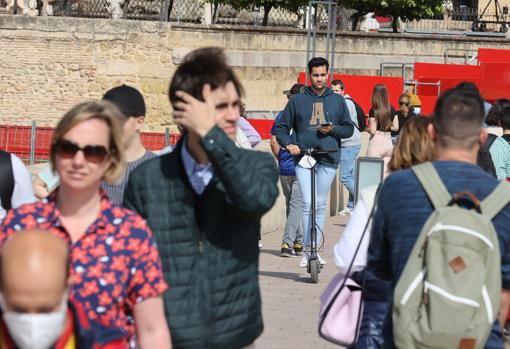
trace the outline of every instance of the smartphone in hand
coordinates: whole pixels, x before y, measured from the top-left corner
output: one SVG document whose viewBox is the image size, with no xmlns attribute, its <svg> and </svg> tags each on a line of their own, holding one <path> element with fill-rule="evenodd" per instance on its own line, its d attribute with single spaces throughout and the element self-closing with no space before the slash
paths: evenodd
<svg viewBox="0 0 510 349">
<path fill-rule="evenodd" d="M 325 127 L 330 126 L 334 123 L 330 122 L 325 122 L 327 123 L 323 123 L 319 126 Z"/>
</svg>

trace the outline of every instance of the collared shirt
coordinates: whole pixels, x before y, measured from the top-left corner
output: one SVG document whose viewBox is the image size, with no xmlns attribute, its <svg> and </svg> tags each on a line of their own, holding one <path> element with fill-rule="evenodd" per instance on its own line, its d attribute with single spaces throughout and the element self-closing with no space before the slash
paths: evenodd
<svg viewBox="0 0 510 349">
<path fill-rule="evenodd" d="M 70 291 L 70 296 L 83 306 L 88 318 L 106 327 L 120 329 L 130 337 L 134 334 L 134 326 L 128 318 L 132 316 L 134 306 L 146 299 L 160 296 L 167 288 L 163 276 L 160 258 L 150 229 L 144 220 L 137 214 L 131 211 L 111 204 L 104 193 L 101 193 L 101 209 L 96 221 L 91 224 L 81 238 L 73 244 L 70 235 L 61 223 L 60 212 L 56 205 L 57 193 L 53 193 L 49 198 L 37 203 L 27 204 L 9 212 L 0 230 L 0 245 L 17 231 L 24 229 L 37 228 L 50 231 L 68 243 L 71 248 L 71 274 L 73 282 Z"/>
<path fill-rule="evenodd" d="M 510 145 L 501 137 L 497 137 L 492 144 L 489 150 L 496 170 L 497 177 L 499 180 L 503 180 L 510 176 Z"/>
<path fill-rule="evenodd" d="M 188 151 L 186 142 L 183 142 L 182 150 L 181 155 L 185 170 L 191 185 L 195 192 L 200 196 L 205 190 L 205 189 L 210 182 L 214 174 L 214 170 L 211 163 L 203 164 L 198 164 L 193 158 Z"/>
</svg>

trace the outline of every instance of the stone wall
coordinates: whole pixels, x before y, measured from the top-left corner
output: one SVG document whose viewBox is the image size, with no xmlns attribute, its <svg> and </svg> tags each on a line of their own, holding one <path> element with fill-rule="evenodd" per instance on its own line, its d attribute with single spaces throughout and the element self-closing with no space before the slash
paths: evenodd
<svg viewBox="0 0 510 349">
<path fill-rule="evenodd" d="M 280 110 L 287 100 L 281 93 L 295 82 L 306 61 L 306 33 L 300 30 L 244 27 L 200 26 L 182 24 L 138 21 L 41 17 L 34 18 L 0 15 L 0 124 L 29 124 L 30 120 L 35 120 L 41 125 L 53 126 L 58 118 L 74 104 L 80 101 L 99 98 L 106 90 L 120 83 L 126 83 L 138 86 L 146 97 L 148 108 L 147 129 L 160 131 L 163 127 L 171 123 L 170 110 L 166 94 L 170 78 L 184 55 L 194 48 L 212 45 L 224 47 L 246 89 L 245 101 L 249 110 Z M 443 54 L 447 48 L 475 50 L 479 47 L 508 48 L 508 41 L 500 39 L 477 39 L 349 32 L 337 35 L 335 67 L 337 71 L 354 74 L 377 74 L 381 62 L 444 62 Z M 324 48 L 324 38 L 320 37 L 317 48 Z"/>
</svg>

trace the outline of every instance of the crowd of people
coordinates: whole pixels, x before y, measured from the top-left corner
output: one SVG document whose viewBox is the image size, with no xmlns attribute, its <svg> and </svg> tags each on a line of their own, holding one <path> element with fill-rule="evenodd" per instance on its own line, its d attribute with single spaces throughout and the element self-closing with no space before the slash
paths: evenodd
<svg viewBox="0 0 510 349">
<path fill-rule="evenodd" d="M 275 119 L 270 145 L 274 158 L 268 153 L 251 150 L 262 140 L 246 119 L 242 85 L 219 48 L 203 48 L 190 52 L 178 67 L 169 85 L 168 96 L 181 137 L 178 143 L 155 154 L 144 148 L 140 136 L 146 113 L 145 99 L 137 89 L 123 84 L 106 92 L 101 100 L 83 102 L 70 109 L 58 122 L 51 140 L 50 163 L 32 182 L 26 166 L 15 155 L 0 151 L 0 176 L 6 179 L 0 186 L 0 348 L 251 348 L 263 329 L 258 272 L 261 218 L 273 205 L 278 195 L 278 179 L 285 197 L 287 218 L 280 250 L 282 257 L 302 256 L 299 266 L 307 268 L 313 228 L 311 170 L 316 172 L 316 225 L 319 242 L 324 234 L 327 196 L 338 169 L 349 195 L 346 206 L 339 214 L 350 216 L 347 226 L 333 250 L 336 266 L 363 287 L 363 313 L 355 348 L 502 348 L 504 328 L 510 305 L 510 185 L 505 180 L 510 177 L 510 101 L 502 98 L 489 107 L 474 84 L 466 82 L 440 95 L 432 116 L 420 116 L 421 104 L 412 87 L 398 98 L 398 108 L 392 107 L 385 85 L 374 86 L 367 123 L 364 111 L 348 93 L 350 87 L 340 80 L 333 80 L 328 88 L 329 62 L 317 56 L 308 62 L 310 86 L 296 84 L 287 92 L 288 103 Z M 367 156 L 384 159 L 384 183 L 356 192 L 356 164 L 365 132 L 369 138 Z M 471 215 L 456 227 L 439 222 L 423 232 L 443 211 L 460 208 Z M 441 240 L 449 249 L 437 247 L 436 231 L 466 233 Z M 490 257 L 478 258 L 490 246 L 491 268 L 483 269 Z M 480 216 L 487 232 L 474 231 Z M 327 150 L 312 157 L 305 152 L 311 148 Z M 463 278 L 475 270 L 479 279 Z M 475 300 L 471 290 L 482 290 Z M 473 236 L 487 245 L 482 249 Z M 484 323 L 477 322 L 483 309 Z"/>
</svg>

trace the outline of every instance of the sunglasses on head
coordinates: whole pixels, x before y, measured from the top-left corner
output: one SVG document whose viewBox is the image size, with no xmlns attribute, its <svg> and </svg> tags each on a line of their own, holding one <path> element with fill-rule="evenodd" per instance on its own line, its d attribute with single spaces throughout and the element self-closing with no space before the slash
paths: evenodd
<svg viewBox="0 0 510 349">
<path fill-rule="evenodd" d="M 80 147 L 76 144 L 68 140 L 62 139 L 54 144 L 55 153 L 62 158 L 68 159 L 72 158 L 76 155 L 78 151 L 82 151 L 84 156 L 87 161 L 94 163 L 99 163 L 104 161 L 106 157 L 110 154 L 106 147 L 98 145 L 87 145 L 84 147 Z"/>
<path fill-rule="evenodd" d="M 410 104 L 410 102 L 400 101 L 399 100 L 399 104 L 402 105 L 409 106 Z"/>
</svg>

